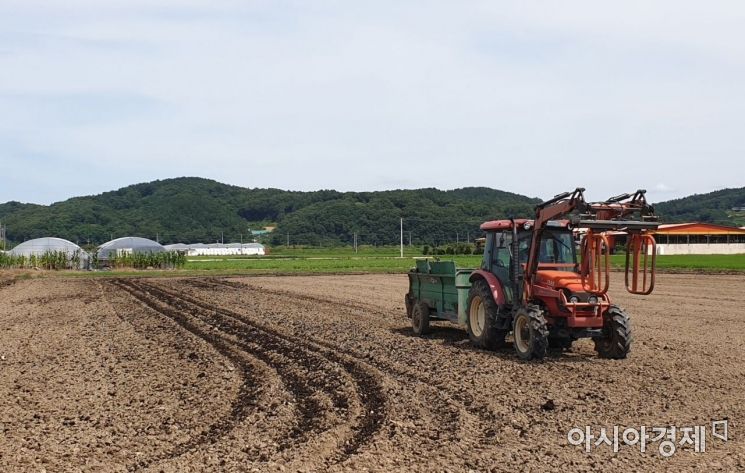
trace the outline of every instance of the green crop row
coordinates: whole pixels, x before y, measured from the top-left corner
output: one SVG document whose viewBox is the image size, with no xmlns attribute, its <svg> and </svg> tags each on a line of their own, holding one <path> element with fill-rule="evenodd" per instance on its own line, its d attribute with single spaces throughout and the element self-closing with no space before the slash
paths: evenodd
<svg viewBox="0 0 745 473">
<path fill-rule="evenodd" d="M 173 251 L 165 251 L 167 252 L 145 253 L 138 252 L 132 253 L 112 254 L 108 260 L 108 265 L 113 268 L 118 269 L 123 268 L 146 269 L 178 269 L 184 267 L 186 260 L 185 254 Z M 94 258 L 95 266 L 99 266 L 96 256 Z"/>
<path fill-rule="evenodd" d="M 32 255 L 28 256 L 22 255 L 15 255 L 8 253 L 0 253 L 0 268 L 9 269 L 27 269 L 38 268 L 51 270 L 72 269 L 81 269 L 82 255 L 79 251 L 71 255 L 63 251 L 47 251 L 40 255 Z"/>
</svg>

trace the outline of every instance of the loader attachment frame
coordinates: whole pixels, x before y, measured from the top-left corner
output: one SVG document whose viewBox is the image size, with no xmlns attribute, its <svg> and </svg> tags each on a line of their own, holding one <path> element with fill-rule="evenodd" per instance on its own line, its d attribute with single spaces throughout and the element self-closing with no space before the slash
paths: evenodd
<svg viewBox="0 0 745 473">
<path fill-rule="evenodd" d="M 609 258 L 610 248 L 610 244 L 608 239 L 603 233 L 595 233 L 590 229 L 583 238 L 581 244 L 581 258 L 580 273 L 583 289 L 587 292 L 597 295 L 601 295 L 607 293 L 609 286 L 609 268 L 610 262 Z"/>
<path fill-rule="evenodd" d="M 650 295 L 654 289 L 656 269 L 656 242 L 652 234 L 636 234 L 630 234 L 626 249 L 625 268 L 625 282 L 626 288 L 629 293 L 640 295 Z"/>
</svg>

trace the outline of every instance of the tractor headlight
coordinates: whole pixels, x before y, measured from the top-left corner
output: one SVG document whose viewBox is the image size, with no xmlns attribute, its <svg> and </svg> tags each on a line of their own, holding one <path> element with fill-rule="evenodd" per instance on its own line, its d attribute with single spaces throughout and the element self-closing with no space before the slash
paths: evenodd
<svg viewBox="0 0 745 473">
<path fill-rule="evenodd" d="M 596 296 L 590 296 L 588 299 L 588 303 L 594 305 L 596 305 L 598 302 L 598 297 Z"/>
<path fill-rule="evenodd" d="M 569 298 L 569 302 L 574 304 L 579 302 L 579 297 L 575 295 L 573 295 Z"/>
</svg>

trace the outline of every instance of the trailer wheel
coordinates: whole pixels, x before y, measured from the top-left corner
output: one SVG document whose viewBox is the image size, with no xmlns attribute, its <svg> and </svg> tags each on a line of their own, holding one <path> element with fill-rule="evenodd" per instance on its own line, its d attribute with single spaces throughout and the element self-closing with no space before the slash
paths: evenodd
<svg viewBox="0 0 745 473">
<path fill-rule="evenodd" d="M 411 318 L 412 316 L 413 307 L 416 302 L 415 298 L 408 294 L 406 294 L 405 297 L 405 305 L 406 313 L 408 318 Z"/>
<path fill-rule="evenodd" d="M 428 305 L 424 302 L 418 302 L 414 304 L 411 318 L 413 331 L 415 335 L 422 336 L 430 332 L 430 328 L 429 324 L 430 320 L 429 314 L 430 310 Z"/>
<path fill-rule="evenodd" d="M 601 358 L 616 359 L 625 359 L 630 351 L 631 345 L 633 338 L 629 316 L 620 308 L 616 306 L 611 306 L 604 316 L 603 337 L 595 339 L 595 349 Z"/>
<path fill-rule="evenodd" d="M 513 328 L 514 346 L 518 357 L 524 360 L 541 359 L 546 355 L 548 344 L 548 331 L 545 319 L 540 308 L 534 305 L 530 305 L 519 308 L 514 317 Z"/>
<path fill-rule="evenodd" d="M 473 345 L 490 350 L 494 350 L 505 346 L 505 339 L 508 332 L 504 330 L 500 330 L 495 327 L 495 320 L 499 312 L 499 308 L 494 299 L 491 291 L 487 283 L 482 280 L 477 280 L 473 284 L 469 292 L 467 307 L 467 329 L 469 337 Z"/>
</svg>

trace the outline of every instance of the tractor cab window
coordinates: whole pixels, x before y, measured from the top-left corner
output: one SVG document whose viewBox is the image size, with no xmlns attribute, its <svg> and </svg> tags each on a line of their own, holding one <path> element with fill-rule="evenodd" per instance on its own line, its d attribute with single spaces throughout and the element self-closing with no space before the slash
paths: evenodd
<svg viewBox="0 0 745 473">
<path fill-rule="evenodd" d="M 512 237 L 511 232 L 494 232 L 487 236 L 487 250 L 489 261 L 489 269 L 501 282 L 506 283 L 510 280 L 511 246 Z"/>
<path fill-rule="evenodd" d="M 545 231 L 542 236 L 538 258 L 538 263 L 551 264 L 575 264 L 575 256 L 574 241 L 571 232 L 565 231 L 561 232 L 557 231 Z"/>
<path fill-rule="evenodd" d="M 510 268 L 511 257 L 510 244 L 512 239 L 510 233 L 506 232 L 502 232 L 495 234 L 496 241 L 495 242 L 495 247 L 493 255 L 493 264 L 498 267 Z"/>
</svg>

